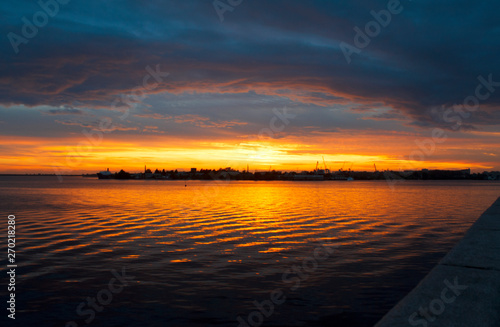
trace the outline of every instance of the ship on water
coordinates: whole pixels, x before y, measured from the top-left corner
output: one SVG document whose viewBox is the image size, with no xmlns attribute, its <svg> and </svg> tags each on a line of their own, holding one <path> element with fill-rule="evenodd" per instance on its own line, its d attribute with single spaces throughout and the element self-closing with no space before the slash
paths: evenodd
<svg viewBox="0 0 500 327">
<path fill-rule="evenodd" d="M 109 169 L 108 167 L 106 171 L 102 171 L 98 173 L 97 172 L 98 179 L 111 179 L 113 178 L 113 174 L 109 171 Z"/>
</svg>

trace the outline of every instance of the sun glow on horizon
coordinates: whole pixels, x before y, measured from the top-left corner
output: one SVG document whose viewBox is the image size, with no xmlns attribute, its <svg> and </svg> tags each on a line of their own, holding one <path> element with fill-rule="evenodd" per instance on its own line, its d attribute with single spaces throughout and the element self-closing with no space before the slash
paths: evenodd
<svg viewBox="0 0 500 327">
<path fill-rule="evenodd" d="M 250 167 L 251 171 L 267 170 L 271 169 L 283 171 L 311 171 L 318 165 L 321 169 L 325 168 L 335 171 L 340 170 L 373 171 L 375 166 L 380 170 L 458 169 L 487 170 L 493 167 L 487 163 L 475 162 L 464 162 L 447 159 L 439 160 L 429 157 L 427 161 L 409 160 L 405 154 L 409 152 L 404 147 L 399 150 L 400 155 L 366 153 L 352 146 L 352 153 L 347 152 L 345 148 L 335 153 L 330 149 L 321 144 L 294 143 L 289 140 L 249 141 L 245 142 L 231 141 L 203 142 L 187 141 L 175 147 L 167 145 L 174 142 L 158 141 L 147 144 L 130 141 L 105 140 L 100 146 L 74 147 L 75 140 L 46 140 L 21 138 L 9 140 L 9 146 L 20 149 L 9 155 L 5 154 L 0 158 L 0 173 L 53 173 L 70 174 L 93 173 L 109 168 L 114 172 L 122 169 L 132 172 L 142 171 L 145 164 L 152 169 L 187 170 L 191 168 L 206 169 L 216 169 L 228 167 L 243 171 Z M 24 156 L 23 152 L 37 155 Z"/>
</svg>

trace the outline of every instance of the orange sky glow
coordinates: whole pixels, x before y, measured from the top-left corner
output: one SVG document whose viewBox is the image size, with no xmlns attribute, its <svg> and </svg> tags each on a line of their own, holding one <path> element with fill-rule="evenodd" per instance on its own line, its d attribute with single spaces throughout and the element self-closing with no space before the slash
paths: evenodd
<svg viewBox="0 0 500 327">
<path fill-rule="evenodd" d="M 247 164 L 251 171 L 268 170 L 294 171 L 313 170 L 318 162 L 320 167 L 324 168 L 323 157 L 329 170 L 347 169 L 373 171 L 375 163 L 378 170 L 431 169 L 465 169 L 470 168 L 474 171 L 490 170 L 496 168 L 496 155 L 492 152 L 499 151 L 495 136 L 489 145 L 482 140 L 480 144 L 469 141 L 469 145 L 464 147 L 462 141 L 453 138 L 436 145 L 430 156 L 416 154 L 410 159 L 413 151 L 424 153 L 414 142 L 427 139 L 410 135 L 386 136 L 361 135 L 354 137 L 344 137 L 335 134 L 298 139 L 290 137 L 277 140 L 273 139 L 244 138 L 213 140 L 193 140 L 164 137 L 136 138 L 132 135 L 128 138 L 114 138 L 108 133 L 98 145 L 92 145 L 84 136 L 65 139 L 45 138 L 10 137 L 2 139 L 0 145 L 16 150 L 0 155 L 0 172 L 5 173 L 54 173 L 69 174 L 94 173 L 108 168 L 112 171 L 124 170 L 132 172 L 141 172 L 146 164 L 151 169 L 186 170 L 194 167 L 212 169 L 230 167 L 240 170 L 246 170 Z M 485 159 L 479 161 L 474 159 L 479 150 Z M 470 152 L 468 160 L 463 159 L 466 152 Z"/>
</svg>

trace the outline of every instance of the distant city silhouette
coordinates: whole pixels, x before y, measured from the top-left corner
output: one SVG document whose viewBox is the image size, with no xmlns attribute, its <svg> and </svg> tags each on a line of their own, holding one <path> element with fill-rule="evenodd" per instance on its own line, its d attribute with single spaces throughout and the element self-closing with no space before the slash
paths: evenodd
<svg viewBox="0 0 500 327">
<path fill-rule="evenodd" d="M 250 172 L 249 169 L 241 171 L 230 168 L 232 167 L 221 168 L 217 170 L 213 169 L 203 169 L 191 168 L 190 171 L 166 170 L 155 169 L 154 173 L 150 168 L 145 167 L 144 172 L 136 173 L 130 173 L 123 170 L 123 169 L 116 173 L 109 172 L 109 168 L 96 174 L 99 179 L 144 179 L 167 180 L 270 180 L 305 181 L 342 180 L 348 181 L 353 180 L 374 180 L 395 179 L 418 180 L 500 180 L 500 172 L 496 171 L 479 173 L 471 173 L 470 169 L 456 170 L 428 170 L 430 169 L 395 171 L 390 170 L 380 171 L 376 170 L 371 172 L 365 171 L 356 171 L 339 169 L 338 171 L 331 171 L 328 169 L 320 169 L 317 167 L 314 171 L 289 172 L 285 172 L 274 170 Z M 95 177 L 95 174 L 87 174 L 83 177 Z"/>
</svg>

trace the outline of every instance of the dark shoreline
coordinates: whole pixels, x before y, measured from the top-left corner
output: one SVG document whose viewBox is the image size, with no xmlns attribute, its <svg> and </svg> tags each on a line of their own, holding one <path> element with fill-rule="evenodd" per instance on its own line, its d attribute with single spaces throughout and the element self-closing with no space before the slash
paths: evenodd
<svg viewBox="0 0 500 327">
<path fill-rule="evenodd" d="M 415 326 L 419 325 L 426 326 L 434 322 L 436 326 L 478 326 L 489 327 L 497 326 L 500 318 L 499 300 L 500 294 L 500 261 L 498 257 L 499 240 L 500 196 L 472 225 L 461 240 L 408 295 L 400 300 L 374 327 L 386 327 L 410 325 Z"/>
<path fill-rule="evenodd" d="M 300 173 L 290 172 L 263 172 L 249 173 L 236 171 L 232 172 L 209 170 L 208 172 L 200 173 L 181 172 L 151 173 L 147 174 L 143 173 L 134 174 L 125 172 L 115 173 L 106 178 L 99 178 L 103 179 L 130 180 L 197 180 L 236 181 L 240 180 L 257 181 L 334 181 L 359 180 L 383 180 L 395 182 L 406 180 L 487 180 L 493 181 L 500 180 L 500 172 L 488 172 L 467 174 L 462 171 L 434 171 L 424 172 L 420 171 L 410 172 L 391 171 L 377 172 L 362 172 L 350 171 L 338 172 L 331 174 L 316 174 L 313 172 L 304 172 Z M 65 175 L 51 174 L 0 174 L 0 177 L 71 177 L 98 178 L 98 174 L 69 174 Z"/>
</svg>

